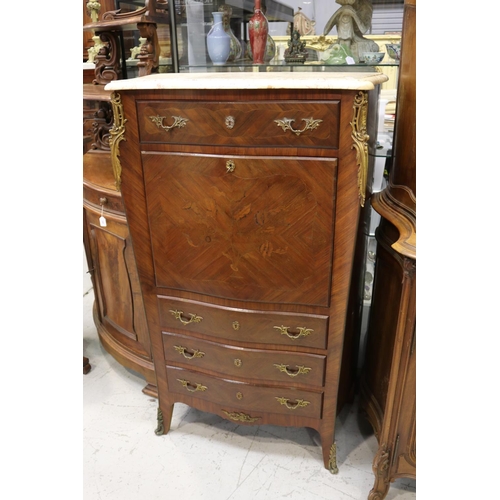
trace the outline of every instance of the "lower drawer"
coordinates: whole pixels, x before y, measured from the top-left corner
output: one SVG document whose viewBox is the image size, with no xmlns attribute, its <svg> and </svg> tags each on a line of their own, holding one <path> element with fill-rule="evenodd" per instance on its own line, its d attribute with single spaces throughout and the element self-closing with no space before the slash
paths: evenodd
<svg viewBox="0 0 500 500">
<path fill-rule="evenodd" d="M 259 386 L 246 383 L 222 379 L 180 368 L 167 366 L 167 378 L 170 393 L 186 395 L 194 397 L 214 403 L 244 410 L 252 416 L 258 417 L 258 412 L 284 414 L 292 416 L 298 416 L 316 418 L 321 418 L 322 408 L 322 393 L 315 393 L 297 389 Z"/>
<path fill-rule="evenodd" d="M 195 369 L 203 369 L 224 374 L 231 377 L 264 380 L 286 384 L 299 384 L 322 387 L 324 378 L 325 356 L 277 350 L 247 349 L 192 338 L 183 335 L 168 333 L 163 333 L 163 340 L 166 364 L 185 364 Z"/>
</svg>

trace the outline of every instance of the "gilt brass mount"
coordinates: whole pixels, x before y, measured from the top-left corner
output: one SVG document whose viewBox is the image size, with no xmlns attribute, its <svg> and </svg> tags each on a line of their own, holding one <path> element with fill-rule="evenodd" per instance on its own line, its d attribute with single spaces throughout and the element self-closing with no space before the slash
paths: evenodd
<svg viewBox="0 0 500 500">
<path fill-rule="evenodd" d="M 333 474 L 337 474 L 338 472 L 337 462 L 336 457 L 336 443 L 335 443 L 331 446 L 328 465 L 329 471 Z"/>
<path fill-rule="evenodd" d="M 200 358 L 202 358 L 205 354 L 204 352 L 197 350 L 190 352 L 188 348 L 181 346 L 174 346 L 174 349 L 187 359 Z"/>
<path fill-rule="evenodd" d="M 193 323 L 200 323 L 203 319 L 202 317 L 195 314 L 190 313 L 189 316 L 192 317 L 188 320 L 182 318 L 183 311 L 174 310 L 170 310 L 171 314 L 177 319 L 184 325 L 187 325 Z"/>
<path fill-rule="evenodd" d="M 122 169 L 120 159 L 119 145 L 122 140 L 126 140 L 124 136 L 125 132 L 125 123 L 128 121 L 124 118 L 123 107 L 121 101 L 121 97 L 119 93 L 113 92 L 111 98 L 111 105 L 112 105 L 114 121 L 113 126 L 110 130 L 110 140 L 111 160 L 115 183 L 117 190 L 120 191 L 121 185 L 121 175 Z"/>
<path fill-rule="evenodd" d="M 281 127 L 285 131 L 289 130 L 294 133 L 298 136 L 302 133 L 308 130 L 312 130 L 316 129 L 323 120 L 319 119 L 308 118 L 304 118 L 301 120 L 307 122 L 302 130 L 294 130 L 291 124 L 296 120 L 287 118 L 282 118 L 284 119 L 274 120 L 277 125 Z"/>
<path fill-rule="evenodd" d="M 286 406 L 288 409 L 293 410 L 305 407 L 310 404 L 310 403 L 311 402 L 300 399 L 296 400 L 293 402 L 287 398 L 281 397 L 275 397 L 276 400 L 282 405 Z"/>
<path fill-rule="evenodd" d="M 195 392 L 200 391 L 202 392 L 207 390 L 207 387 L 202 385 L 198 383 L 194 384 L 186 380 L 181 379 L 177 379 L 182 385 L 185 388 L 190 392 Z"/>
<path fill-rule="evenodd" d="M 228 160 L 226 163 L 226 169 L 227 173 L 232 173 L 235 169 L 235 164 L 233 160 Z"/>
<path fill-rule="evenodd" d="M 246 414 L 239 412 L 229 412 L 225 410 L 222 410 L 224 414 L 225 414 L 231 419 L 235 421 L 237 421 L 249 423 L 254 422 L 261 418 L 262 417 L 252 417 Z"/>
<path fill-rule="evenodd" d="M 164 434 L 164 426 L 163 415 L 162 410 L 158 406 L 157 413 L 157 428 L 155 429 L 155 433 L 156 435 L 160 435 Z"/>
<path fill-rule="evenodd" d="M 296 369 L 290 369 L 288 365 L 282 364 L 274 364 L 275 367 L 281 372 L 283 372 L 292 377 L 295 377 L 301 374 L 308 374 L 312 369 L 308 367 L 306 367 L 302 365 L 297 366 Z"/>
<path fill-rule="evenodd" d="M 286 335 L 290 338 L 293 339 L 297 339 L 303 336 L 308 336 L 315 330 L 304 327 L 297 327 L 298 333 L 295 334 L 288 331 L 290 327 L 288 327 L 282 325 L 272 327 L 279 330 L 281 334 Z"/>
<path fill-rule="evenodd" d="M 367 133 L 367 116 L 368 100 L 366 91 L 360 91 L 354 100 L 354 115 L 351 123 L 353 144 L 352 148 L 356 149 L 356 156 L 358 168 L 358 196 L 361 207 L 364 207 L 368 173 L 368 144 L 369 136 Z"/>
<path fill-rule="evenodd" d="M 161 116 L 157 115 L 158 116 L 151 116 L 149 117 L 153 123 L 155 123 L 158 128 L 161 128 L 167 132 L 174 128 L 180 128 L 185 127 L 189 119 L 177 116 L 171 116 L 174 120 L 174 124 L 167 126 L 163 125 L 163 121 L 166 117 Z"/>
</svg>

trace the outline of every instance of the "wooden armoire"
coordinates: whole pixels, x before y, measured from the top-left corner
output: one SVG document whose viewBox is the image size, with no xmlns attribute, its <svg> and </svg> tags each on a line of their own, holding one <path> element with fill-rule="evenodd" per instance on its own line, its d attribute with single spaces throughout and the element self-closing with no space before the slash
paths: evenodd
<svg viewBox="0 0 500 500">
<path fill-rule="evenodd" d="M 387 188 L 372 196 L 372 206 L 381 216 L 381 222 L 376 232 L 377 248 L 372 304 L 367 335 L 366 353 L 361 384 L 361 408 L 365 411 L 378 439 L 379 447 L 373 462 L 375 481 L 368 500 L 381 500 L 387 495 L 391 481 L 403 477 L 416 478 L 416 125 L 415 32 L 416 0 L 405 0 L 403 31 L 397 103 L 393 163 Z"/>
</svg>

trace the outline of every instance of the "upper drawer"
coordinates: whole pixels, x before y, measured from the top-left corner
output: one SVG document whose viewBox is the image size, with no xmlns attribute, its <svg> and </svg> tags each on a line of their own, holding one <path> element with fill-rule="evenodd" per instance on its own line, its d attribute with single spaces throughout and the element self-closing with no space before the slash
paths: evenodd
<svg viewBox="0 0 500 500">
<path fill-rule="evenodd" d="M 216 306 L 195 301 L 185 300 L 172 297 L 159 296 L 158 301 L 161 328 L 166 330 L 173 329 L 204 334 L 231 341 L 320 348 L 326 349 L 328 316 L 287 313 L 269 311 L 255 311 L 243 309 L 236 309 Z"/>
<path fill-rule="evenodd" d="M 140 141 L 144 143 L 154 143 L 280 147 L 305 147 L 337 149 L 339 144 L 340 101 L 303 101 L 299 103 L 291 101 L 253 102 L 223 102 L 145 101 L 137 101 Z"/>
</svg>

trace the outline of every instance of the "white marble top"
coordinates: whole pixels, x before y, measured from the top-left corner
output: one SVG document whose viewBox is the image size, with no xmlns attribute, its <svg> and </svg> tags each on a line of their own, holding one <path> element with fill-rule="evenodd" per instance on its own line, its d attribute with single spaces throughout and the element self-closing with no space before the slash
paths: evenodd
<svg viewBox="0 0 500 500">
<path fill-rule="evenodd" d="M 156 74 L 125 80 L 115 80 L 106 85 L 105 90 L 113 91 L 122 90 L 178 89 L 276 89 L 280 88 L 287 89 L 324 89 L 371 90 L 378 84 L 384 83 L 389 77 L 383 73 L 369 72 L 261 72 L 257 73 L 251 72 L 240 73 L 230 72 L 228 73 L 182 73 Z"/>
</svg>

